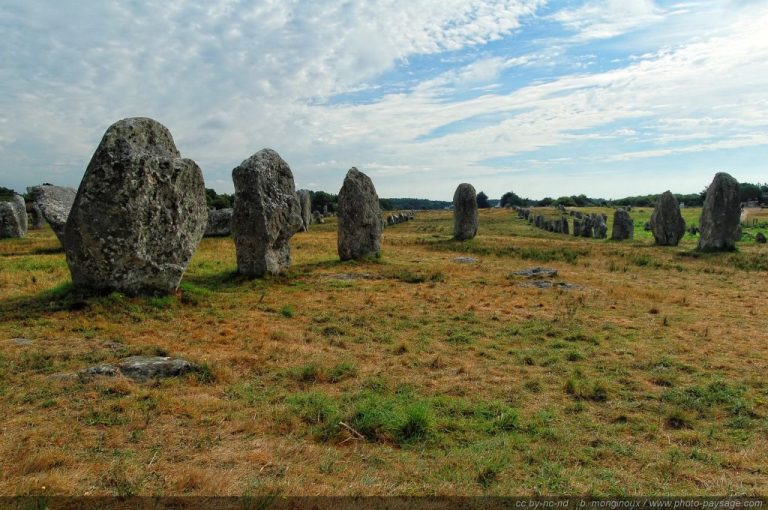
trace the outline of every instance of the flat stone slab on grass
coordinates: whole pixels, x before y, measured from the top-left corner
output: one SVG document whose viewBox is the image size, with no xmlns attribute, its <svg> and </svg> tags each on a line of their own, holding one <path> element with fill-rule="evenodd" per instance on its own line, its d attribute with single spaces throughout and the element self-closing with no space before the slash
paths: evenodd
<svg viewBox="0 0 768 510">
<path fill-rule="evenodd" d="M 19 346 L 27 346 L 32 344 L 33 340 L 25 338 L 13 338 L 8 341 L 12 343 Z"/>
<path fill-rule="evenodd" d="M 453 259 L 454 262 L 462 264 L 470 264 L 477 263 L 480 261 L 477 258 L 468 256 L 461 256 Z"/>
<path fill-rule="evenodd" d="M 517 276 L 529 278 L 551 278 L 557 276 L 558 273 L 556 269 L 537 267 L 519 270 L 512 273 Z"/>
<path fill-rule="evenodd" d="M 140 356 L 132 356 L 122 360 L 115 365 L 105 363 L 82 370 L 80 374 L 87 376 L 107 376 L 112 377 L 120 375 L 139 381 L 150 379 L 173 377 L 179 376 L 192 371 L 196 368 L 192 363 L 180 358 Z"/>
<path fill-rule="evenodd" d="M 558 289 L 569 290 L 580 289 L 584 287 L 576 284 L 572 284 L 565 282 L 552 282 L 544 280 L 539 280 L 535 281 L 518 284 L 522 287 L 535 288 L 546 289 L 553 288 Z"/>
</svg>

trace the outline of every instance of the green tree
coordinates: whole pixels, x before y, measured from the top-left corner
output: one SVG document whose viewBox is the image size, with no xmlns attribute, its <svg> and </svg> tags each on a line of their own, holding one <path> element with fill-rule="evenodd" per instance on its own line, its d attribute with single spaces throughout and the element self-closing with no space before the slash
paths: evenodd
<svg viewBox="0 0 768 510">
<path fill-rule="evenodd" d="M 500 203 L 500 207 L 517 206 L 524 206 L 524 200 L 512 191 L 510 191 L 501 196 Z"/>
<path fill-rule="evenodd" d="M 488 196 L 482 191 L 477 194 L 476 199 L 478 208 L 490 208 L 491 206 L 488 201 Z"/>
</svg>

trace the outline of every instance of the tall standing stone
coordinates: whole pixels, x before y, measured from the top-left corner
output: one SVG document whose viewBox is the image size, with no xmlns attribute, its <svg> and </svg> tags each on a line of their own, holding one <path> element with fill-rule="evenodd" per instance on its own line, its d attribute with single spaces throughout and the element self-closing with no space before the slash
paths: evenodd
<svg viewBox="0 0 768 510">
<path fill-rule="evenodd" d="M 302 231 L 308 231 L 310 225 L 312 221 L 311 198 L 309 190 L 297 190 L 297 196 L 300 206 L 300 212 L 302 220 Z"/>
<path fill-rule="evenodd" d="M 76 191 L 72 188 L 45 184 L 28 188 L 28 191 L 32 198 L 35 205 L 39 207 L 45 219 L 49 224 L 60 242 L 64 245 L 65 233 L 65 227 L 76 196 Z"/>
<path fill-rule="evenodd" d="M 45 224 L 45 220 L 42 211 L 38 205 L 34 202 L 26 203 L 26 210 L 28 218 L 28 229 L 38 229 L 43 228 Z"/>
<path fill-rule="evenodd" d="M 739 224 L 740 212 L 739 182 L 727 173 L 717 173 L 707 191 L 700 219 L 700 238 L 698 246 L 699 250 L 709 251 L 732 250 L 741 235 Z"/>
<path fill-rule="evenodd" d="M 649 224 L 657 245 L 670 246 L 677 246 L 685 232 L 685 222 L 680 212 L 680 206 L 675 196 L 669 191 L 665 191 L 659 198 L 651 217 Z"/>
<path fill-rule="evenodd" d="M 634 223 L 629 213 L 623 209 L 617 209 L 614 214 L 612 233 L 611 239 L 616 240 L 632 239 L 634 232 Z"/>
<path fill-rule="evenodd" d="M 206 195 L 202 173 L 195 161 L 181 158 L 171 134 L 166 127 L 149 118 L 129 118 L 118 121 L 108 128 L 93 156 L 82 180 L 66 223 L 64 245 L 73 281 L 77 287 L 103 292 L 116 291 L 132 294 L 146 293 L 165 294 L 176 290 L 185 270 L 203 235 L 207 221 Z"/>
<path fill-rule="evenodd" d="M 381 237 L 384 225 L 380 209 L 378 196 L 371 179 L 354 167 L 348 171 L 338 196 L 338 237 L 337 244 L 339 256 L 342 261 L 378 256 L 381 250 Z"/>
<path fill-rule="evenodd" d="M 20 195 L 15 194 L 5 197 L 0 197 L 0 238 L 22 238 L 26 236 L 28 228 L 28 219 L 24 199 Z"/>
<path fill-rule="evenodd" d="M 260 277 L 269 274 L 277 274 L 289 267 L 291 262 L 289 239 L 302 228 L 301 209 L 295 191 L 293 175 L 287 163 L 273 149 L 263 149 L 241 163 L 232 173 L 235 189 L 234 209 L 232 227 L 236 247 L 238 271 L 244 275 Z"/>
<path fill-rule="evenodd" d="M 454 239 L 461 241 L 473 239 L 477 233 L 478 229 L 478 209 L 475 189 L 471 184 L 463 183 L 457 187 L 453 199 L 454 235 Z M 538 222 L 535 226 L 541 226 Z"/>
</svg>

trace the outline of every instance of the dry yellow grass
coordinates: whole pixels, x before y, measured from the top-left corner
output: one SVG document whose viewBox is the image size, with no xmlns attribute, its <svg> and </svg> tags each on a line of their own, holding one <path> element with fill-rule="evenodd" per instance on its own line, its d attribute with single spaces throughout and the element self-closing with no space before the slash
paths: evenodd
<svg viewBox="0 0 768 510">
<path fill-rule="evenodd" d="M 294 264 L 288 276 L 252 281 L 236 277 L 232 239 L 204 239 L 185 277 L 182 292 L 172 299 L 76 296 L 66 285 L 70 277 L 52 232 L 33 232 L 26 240 L 0 240 L 0 422 L 0 494 L 280 494 L 291 495 L 370 494 L 753 494 L 765 491 L 767 475 L 768 352 L 764 284 L 768 267 L 764 247 L 745 242 L 735 254 L 694 254 L 695 238 L 688 236 L 678 248 L 653 247 L 647 236 L 623 244 L 544 233 L 503 210 L 481 211 L 480 236 L 468 243 L 452 243 L 450 212 L 420 213 L 414 221 L 386 229 L 382 259 L 364 263 L 337 262 L 333 222 L 292 238 Z M 56 376 L 135 353 L 179 355 L 205 366 L 205 372 L 181 378 L 141 384 L 120 378 L 69 379 Z M 510 274 L 517 269 L 541 265 L 558 269 L 557 280 L 580 286 L 570 290 L 533 288 Z M 454 258 L 474 256 L 479 262 L 465 265 Z M 34 341 L 29 346 L 10 341 L 18 336 Z M 339 422 L 363 434 L 362 440 Z"/>
</svg>

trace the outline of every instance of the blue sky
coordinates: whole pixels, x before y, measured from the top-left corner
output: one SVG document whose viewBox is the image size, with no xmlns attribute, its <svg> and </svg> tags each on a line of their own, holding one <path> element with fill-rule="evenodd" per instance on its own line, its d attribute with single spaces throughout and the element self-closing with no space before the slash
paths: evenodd
<svg viewBox="0 0 768 510">
<path fill-rule="evenodd" d="M 150 116 L 169 127 L 181 152 L 201 165 L 208 187 L 231 193 L 231 169 L 264 146 L 277 150 L 293 169 L 297 187 L 336 192 L 348 168 L 354 165 L 371 176 L 381 197 L 402 196 L 450 199 L 457 184 L 469 181 L 495 199 L 508 190 L 534 198 L 585 193 L 608 198 L 665 191 L 699 192 L 717 171 L 727 171 L 741 181 L 768 182 L 768 3 L 764 0 L 661 1 L 643 0 L 383 0 L 378 2 L 326 1 L 162 0 L 155 1 L 3 0 L 0 15 L 0 185 L 20 190 L 43 181 L 76 187 L 106 127 L 125 116 Z"/>
</svg>

